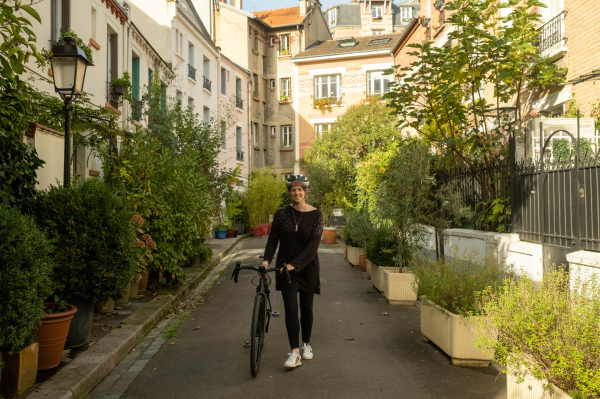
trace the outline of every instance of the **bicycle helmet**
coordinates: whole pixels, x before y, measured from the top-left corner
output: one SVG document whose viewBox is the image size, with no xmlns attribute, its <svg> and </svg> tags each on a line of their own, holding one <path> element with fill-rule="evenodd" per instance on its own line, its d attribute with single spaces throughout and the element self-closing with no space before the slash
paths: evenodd
<svg viewBox="0 0 600 399">
<path fill-rule="evenodd" d="M 298 186 L 303 187 L 304 189 L 308 188 L 309 184 L 309 182 L 305 175 L 299 174 L 297 175 L 290 175 L 286 183 L 287 188 L 290 189 L 293 187 Z"/>
</svg>

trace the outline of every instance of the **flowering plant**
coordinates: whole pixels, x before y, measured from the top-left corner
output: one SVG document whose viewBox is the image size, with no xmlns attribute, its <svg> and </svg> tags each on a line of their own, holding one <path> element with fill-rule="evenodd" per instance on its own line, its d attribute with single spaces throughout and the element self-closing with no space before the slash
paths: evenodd
<svg viewBox="0 0 600 399">
<path fill-rule="evenodd" d="M 144 220 L 141 216 L 136 214 L 132 217 L 132 221 L 135 226 L 136 230 L 135 237 L 136 235 L 136 245 L 140 248 L 140 252 L 136 268 L 136 275 L 147 271 L 147 267 L 149 262 L 153 260 L 152 254 L 152 250 L 156 249 L 156 243 L 153 241 L 151 236 L 143 231 L 142 227 Z"/>
</svg>

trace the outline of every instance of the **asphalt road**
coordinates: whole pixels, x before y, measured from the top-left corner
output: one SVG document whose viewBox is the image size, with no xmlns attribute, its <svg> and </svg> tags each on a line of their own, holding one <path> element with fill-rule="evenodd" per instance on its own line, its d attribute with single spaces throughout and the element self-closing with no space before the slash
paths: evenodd
<svg viewBox="0 0 600 399">
<path fill-rule="evenodd" d="M 204 305 L 198 306 L 184 323 L 176 338 L 168 339 L 129 385 L 122 398 L 166 399 L 171 398 L 315 398 L 407 398 L 506 399 L 506 380 L 493 368 L 466 368 L 451 366 L 449 358 L 431 343 L 425 343 L 420 332 L 420 310 L 413 306 L 391 306 L 372 286 L 366 275 L 344 261 L 339 246 L 321 246 L 320 259 L 322 270 L 322 295 L 315 297 L 312 345 L 315 357 L 296 369 L 288 370 L 283 367 L 289 348 L 285 328 L 283 306 L 280 295 L 273 287 L 271 295 L 273 309 L 281 311 L 281 317 L 271 320 L 270 330 L 266 337 L 258 378 L 252 378 L 249 363 L 250 351 L 243 348 L 244 341 L 248 339 L 255 288 L 250 282 L 254 274 L 241 274 L 238 285 L 229 280 L 235 260 L 260 263 L 257 255 L 267 242 L 265 238 L 248 240 L 239 256 L 229 265 L 227 271 L 204 297 Z"/>
</svg>

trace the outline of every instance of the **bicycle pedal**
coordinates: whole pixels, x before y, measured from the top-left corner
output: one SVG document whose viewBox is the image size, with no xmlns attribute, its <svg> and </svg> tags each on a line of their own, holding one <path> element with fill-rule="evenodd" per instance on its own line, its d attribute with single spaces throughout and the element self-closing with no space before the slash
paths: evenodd
<svg viewBox="0 0 600 399">
<path fill-rule="evenodd" d="M 276 318 L 280 316 L 280 312 L 278 311 L 272 311 L 271 314 L 272 317 Z"/>
<path fill-rule="evenodd" d="M 251 346 L 250 341 L 246 340 L 243 345 L 243 348 L 246 349 L 250 349 Z"/>
</svg>

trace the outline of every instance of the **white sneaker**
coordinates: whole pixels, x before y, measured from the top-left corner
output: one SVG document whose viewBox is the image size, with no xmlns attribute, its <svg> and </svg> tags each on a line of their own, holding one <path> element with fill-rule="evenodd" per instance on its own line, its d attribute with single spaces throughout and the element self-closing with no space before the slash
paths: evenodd
<svg viewBox="0 0 600 399">
<path fill-rule="evenodd" d="M 313 354 L 311 346 L 305 343 L 302 348 L 302 359 L 309 360 L 313 358 Z"/>
<path fill-rule="evenodd" d="M 293 352 L 288 354 L 289 356 L 288 360 L 284 363 L 284 367 L 293 368 L 294 368 L 301 365 L 302 364 L 300 355 L 293 351 L 291 351 Z"/>
</svg>

